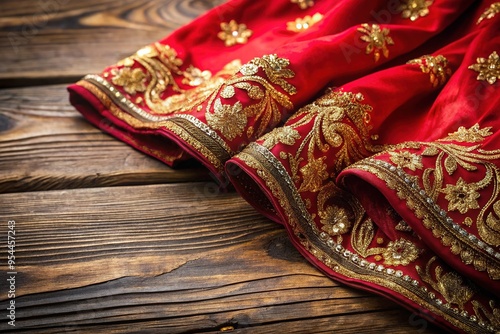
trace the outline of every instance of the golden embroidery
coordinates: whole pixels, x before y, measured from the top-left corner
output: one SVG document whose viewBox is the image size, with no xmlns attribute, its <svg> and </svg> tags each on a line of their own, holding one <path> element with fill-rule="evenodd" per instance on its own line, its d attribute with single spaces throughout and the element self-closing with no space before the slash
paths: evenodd
<svg viewBox="0 0 500 334">
<path fill-rule="evenodd" d="M 224 22 L 219 25 L 222 31 L 218 33 L 217 37 L 224 41 L 226 47 L 232 46 L 236 44 L 245 44 L 248 42 L 248 38 L 252 36 L 253 32 L 249 28 L 248 30 L 245 24 L 239 24 L 234 20 L 232 20 L 228 23 Z"/>
<path fill-rule="evenodd" d="M 483 20 L 488 19 L 492 19 L 496 14 L 500 13 L 500 2 L 495 2 L 497 3 L 492 3 L 482 14 L 479 18 L 477 22 L 477 24 L 481 23 Z"/>
<path fill-rule="evenodd" d="M 146 78 L 146 74 L 141 70 L 137 68 L 133 69 L 128 67 L 124 67 L 116 70 L 116 68 L 111 70 L 112 76 L 113 74 L 112 83 L 118 86 L 122 86 L 125 91 L 129 94 L 134 95 L 138 92 L 144 92 L 146 89 L 146 83 L 145 85 Z"/>
<path fill-rule="evenodd" d="M 493 51 L 487 59 L 481 57 L 477 58 L 477 63 L 469 66 L 468 68 L 475 71 L 479 73 L 476 80 L 486 81 L 490 84 L 494 84 L 498 78 L 500 80 L 500 58 L 496 51 Z"/>
<path fill-rule="evenodd" d="M 227 139 L 232 140 L 242 133 L 247 123 L 247 117 L 243 111 L 242 113 L 243 108 L 241 102 L 237 102 L 233 105 L 223 105 L 220 99 L 216 99 L 214 106 L 214 113 L 206 113 L 207 123 L 213 128 L 221 132 Z"/>
<path fill-rule="evenodd" d="M 323 183 L 328 177 L 327 166 L 323 161 L 327 158 L 323 156 L 319 158 L 314 158 L 308 161 L 309 162 L 300 169 L 303 178 L 303 182 L 298 190 L 300 192 L 308 191 L 312 192 L 316 192 L 320 190 Z"/>
<path fill-rule="evenodd" d="M 495 302 L 492 300 L 489 301 L 489 308 L 481 304 L 477 301 L 473 299 L 472 303 L 474 311 L 477 315 L 480 321 L 484 323 L 491 323 L 495 328 L 500 328 L 500 308 L 496 307 Z"/>
<path fill-rule="evenodd" d="M 366 54 L 373 53 L 375 62 L 377 62 L 380 58 L 381 54 L 387 59 L 389 55 L 389 49 L 386 47 L 389 45 L 393 45 L 394 43 L 393 39 L 389 35 L 390 31 L 387 27 L 382 29 L 378 24 L 373 24 L 371 25 L 364 23 L 357 30 L 362 33 L 361 40 L 367 42 L 368 44 L 366 47 Z"/>
<path fill-rule="evenodd" d="M 298 18 L 294 21 L 287 22 L 287 30 L 295 32 L 299 32 L 304 31 L 308 29 L 312 26 L 321 21 L 323 17 L 324 16 L 319 13 L 317 13 L 312 16 L 308 15 L 303 18 Z"/>
<path fill-rule="evenodd" d="M 422 169 L 423 165 L 422 164 L 422 157 L 415 154 L 413 154 L 407 151 L 402 151 L 404 152 L 389 152 L 390 154 L 390 160 L 394 163 L 399 167 L 403 168 L 407 168 L 413 171 L 417 169 Z"/>
<path fill-rule="evenodd" d="M 438 299 L 432 291 L 440 291 L 426 286 L 402 271 L 385 267 L 361 258 L 362 254 L 348 250 L 350 242 L 354 243 L 354 232 L 344 234 L 345 239 L 344 245 L 337 243 L 329 237 L 327 233 L 318 229 L 312 217 L 306 209 L 306 204 L 297 191 L 287 170 L 281 163 L 269 150 L 253 142 L 242 152 L 238 154 L 239 158 L 252 168 L 272 194 L 290 227 L 293 234 L 308 253 L 332 270 L 334 276 L 346 277 L 377 285 L 386 288 L 411 300 L 432 312 L 442 317 L 457 327 L 467 332 L 477 332 L 484 331 L 485 325 L 479 325 L 477 317 L 471 312 L 466 312 L 465 308 L 470 309 L 469 301 L 461 311 Z M 352 217 L 351 222 L 359 222 L 359 225 L 367 226 L 366 230 L 373 230 L 373 225 L 369 218 L 365 220 L 364 211 L 361 206 L 345 202 L 346 198 L 343 191 L 332 183 L 334 187 L 328 187 L 329 197 L 334 197 L 334 201 L 340 200 L 342 208 L 346 209 L 347 215 Z M 460 292 L 455 296 L 453 291 L 448 292 L 449 288 L 441 288 L 451 301 L 464 301 L 467 293 Z M 454 278 L 445 277 L 445 287 L 453 285 Z M 318 212 L 324 211 L 323 207 L 326 200 L 322 200 L 323 205 L 318 204 Z M 367 245 L 374 237 L 366 237 Z M 492 328 L 487 321 L 486 328 Z"/>
<path fill-rule="evenodd" d="M 136 98 L 137 103 L 144 104 L 149 110 L 151 115 L 167 115 L 177 112 L 184 112 L 189 111 L 203 102 L 230 76 L 234 75 L 241 66 L 239 59 L 228 64 L 220 71 L 212 77 L 209 71 L 203 71 L 191 66 L 184 72 L 180 68 L 183 64 L 182 60 L 177 57 L 176 51 L 167 45 L 156 43 L 141 49 L 135 54 L 122 60 L 116 65 L 122 68 L 114 68 L 109 72 L 112 76 L 111 80 L 115 85 L 122 86 L 126 92 L 133 95 L 140 92 L 145 94 Z M 187 90 L 183 90 L 176 81 L 177 76 L 182 82 L 197 87 Z M 131 68 L 135 64 L 140 65 L 144 70 L 137 68 Z M 103 76 L 109 76 L 107 71 Z"/>
<path fill-rule="evenodd" d="M 445 57 L 441 55 L 434 56 L 426 55 L 419 58 L 411 60 L 406 63 L 410 64 L 414 64 L 419 65 L 423 73 L 428 73 L 430 77 L 430 81 L 434 88 L 440 85 L 444 85 L 451 75 L 452 73 L 451 69 L 448 66 L 448 61 Z"/>
<path fill-rule="evenodd" d="M 449 201 L 448 206 L 448 210 L 451 211 L 458 210 L 461 214 L 465 214 L 470 209 L 478 209 L 479 207 L 477 200 L 481 195 L 477 192 L 478 188 L 476 184 L 472 183 L 468 184 L 461 178 L 459 178 L 456 185 L 446 185 L 446 188 L 442 189 L 441 192 L 446 194 L 445 198 Z"/>
<path fill-rule="evenodd" d="M 438 291 L 445 299 L 448 303 L 457 305 L 462 309 L 464 308 L 464 304 L 470 300 L 474 294 L 474 292 L 469 286 L 464 284 L 462 277 L 455 272 L 449 271 L 443 274 L 443 270 L 441 266 L 436 266 L 434 269 L 434 275 L 431 274 L 431 265 L 436 260 L 435 256 L 428 261 L 424 272 L 419 266 L 416 266 L 417 271 L 423 281 L 427 282 L 432 288 Z"/>
<path fill-rule="evenodd" d="M 384 263 L 388 265 L 401 265 L 406 266 L 417 259 L 419 255 L 419 250 L 413 243 L 408 240 L 404 239 L 400 239 L 398 240 L 389 242 L 386 249 L 381 253 L 384 259 Z"/>
<path fill-rule="evenodd" d="M 282 127 L 275 128 L 270 132 L 261 137 L 261 140 L 265 140 L 262 145 L 269 148 L 274 147 L 277 143 L 281 143 L 289 146 L 294 145 L 296 140 L 301 138 L 301 137 L 298 131 L 289 126 L 284 126 Z"/>
<path fill-rule="evenodd" d="M 203 71 L 191 65 L 183 72 L 184 78 L 181 83 L 194 87 L 198 86 L 207 81 L 212 77 L 212 73 L 210 71 L 206 70 Z"/>
<path fill-rule="evenodd" d="M 287 125 L 295 129 L 313 122 L 310 132 L 305 135 L 301 144 L 294 153 L 287 156 L 291 166 L 298 166 L 302 159 L 301 155 L 303 151 L 307 149 L 307 164 L 300 169 L 304 179 L 299 191 L 317 191 L 322 182 L 328 175 L 324 161 L 325 155 L 330 149 L 334 150 L 333 165 L 333 172 L 337 173 L 346 166 L 368 155 L 372 152 L 380 151 L 382 147 L 371 145 L 369 131 L 371 127 L 367 123 L 372 106 L 360 103 L 363 99 L 363 95 L 339 91 L 335 92 L 331 91 L 314 102 L 300 109 L 289 121 Z M 292 175 L 295 180 L 299 180 L 297 173 L 299 168 L 292 168 Z M 316 149 L 322 154 L 323 158 L 315 158 Z"/>
<path fill-rule="evenodd" d="M 402 0 L 402 4 L 398 8 L 398 12 L 401 12 L 403 18 L 410 18 L 411 21 L 414 21 L 421 17 L 427 16 L 430 13 L 428 7 L 434 2 L 431 0 Z"/>
<path fill-rule="evenodd" d="M 301 9 L 306 9 L 313 6 L 314 5 L 314 1 L 312 0 L 291 0 L 291 3 L 297 4 Z"/>
<path fill-rule="evenodd" d="M 444 246 L 449 246 L 453 254 L 459 255 L 464 264 L 473 266 L 477 271 L 486 271 L 491 279 L 500 279 L 500 266 L 498 262 L 500 255 L 489 245 L 496 246 L 500 245 L 500 204 L 496 204 L 500 195 L 500 172 L 491 160 L 500 159 L 500 150 L 488 151 L 481 149 L 479 144 L 468 146 L 463 146 L 453 143 L 435 142 L 431 143 L 406 143 L 398 146 L 406 150 L 422 150 L 422 157 L 434 157 L 434 166 L 425 168 L 422 173 L 423 190 L 419 190 L 418 182 L 412 179 L 417 176 L 411 176 L 387 163 L 375 164 L 369 159 L 356 167 L 369 171 L 385 181 L 389 187 L 396 190 L 399 197 L 406 201 L 407 206 L 414 211 L 417 218 L 421 219 L 424 226 L 432 231 L 434 236 L 440 239 Z M 445 193 L 444 200 L 448 201 L 449 209 L 455 209 L 464 212 L 473 208 L 480 209 L 475 221 L 479 237 L 470 234 L 447 216 L 447 212 L 435 204 L 441 195 Z M 474 180 L 479 177 L 478 170 L 483 172 L 485 177 L 471 184 L 467 184 L 459 178 L 455 185 L 451 184 L 443 185 L 447 175 L 452 176 L 458 168 L 463 168 L 465 172 L 474 172 Z M 488 200 L 479 207 L 477 202 L 479 191 L 488 188 Z M 475 129 L 474 133 L 489 134 L 489 129 Z"/>
<path fill-rule="evenodd" d="M 463 142 L 474 143 L 483 141 L 484 139 L 492 134 L 491 127 L 488 127 L 481 129 L 477 123 L 467 130 L 464 126 L 460 126 L 457 131 L 453 133 L 449 133 L 448 136 L 441 140 L 446 141 L 452 141 Z"/>
<path fill-rule="evenodd" d="M 280 92 L 272 84 L 277 85 L 290 95 L 296 93 L 296 88 L 285 80 L 294 77 L 294 72 L 288 68 L 289 61 L 276 55 L 265 55 L 260 58 L 255 58 L 238 69 L 242 76 L 235 76 L 224 81 L 216 90 L 221 92 L 221 98 L 232 98 L 235 94 L 237 89 L 246 93 L 255 103 L 244 106 L 240 104 L 235 110 L 228 105 L 223 106 L 221 101 L 217 102 L 219 107 L 216 117 L 210 110 L 217 94 L 212 95 L 206 107 L 206 115 L 207 123 L 215 129 L 219 130 L 223 136 L 231 140 L 242 135 L 247 122 L 247 117 L 252 117 L 258 126 L 248 127 L 246 135 L 250 138 L 259 137 L 269 128 L 277 125 L 281 120 L 281 108 L 293 109 L 293 105 L 288 96 Z M 264 76 L 257 75 L 260 68 L 264 72 Z M 223 122 L 234 122 L 238 124 L 227 125 Z M 227 111 L 232 115 L 228 116 L 222 115 Z"/>
</svg>

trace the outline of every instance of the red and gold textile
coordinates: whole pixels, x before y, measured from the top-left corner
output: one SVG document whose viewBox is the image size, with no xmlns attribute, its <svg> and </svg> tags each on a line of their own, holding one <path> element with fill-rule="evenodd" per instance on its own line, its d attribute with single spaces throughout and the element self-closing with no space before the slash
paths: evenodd
<svg viewBox="0 0 500 334">
<path fill-rule="evenodd" d="M 162 40 L 145 47 L 98 74 L 89 75 L 69 87 L 71 102 L 89 121 L 136 148 L 171 165 L 190 158 L 199 159 L 224 185 L 230 182 L 259 212 L 285 226 L 293 243 L 305 257 L 331 278 L 386 296 L 453 332 L 500 332 L 500 106 L 500 2 L 489 1 L 419 0 L 336 1 L 320 0 L 279 0 L 273 1 L 233 0 L 211 11 Z"/>
</svg>

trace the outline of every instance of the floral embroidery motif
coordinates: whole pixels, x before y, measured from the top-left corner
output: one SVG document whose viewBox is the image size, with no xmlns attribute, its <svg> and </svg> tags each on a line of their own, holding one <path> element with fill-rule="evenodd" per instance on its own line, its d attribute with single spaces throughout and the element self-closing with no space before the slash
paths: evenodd
<svg viewBox="0 0 500 334">
<path fill-rule="evenodd" d="M 206 70 L 203 71 L 191 65 L 183 72 L 184 78 L 181 82 L 190 86 L 194 87 L 198 86 L 207 81 L 212 77 L 212 73 L 210 71 Z"/>
<path fill-rule="evenodd" d="M 312 0 L 291 0 L 291 3 L 297 4 L 301 9 L 306 9 L 313 6 L 314 5 L 314 1 Z"/>
<path fill-rule="evenodd" d="M 414 21 L 421 17 L 427 16 L 430 13 L 428 7 L 433 4 L 433 0 L 403 0 L 403 2 L 398 8 L 398 12 L 401 12 L 403 18 L 410 18 L 411 21 Z"/>
<path fill-rule="evenodd" d="M 414 150 L 421 151 L 423 170 L 418 176 L 409 175 L 391 164 L 370 159 L 358 165 L 358 167 L 369 171 L 385 181 L 388 187 L 395 190 L 399 196 L 422 222 L 423 226 L 431 230 L 434 236 L 440 239 L 443 245 L 450 247 L 452 253 L 459 256 L 464 264 L 473 266 L 477 271 L 486 271 L 491 279 L 500 279 L 500 266 L 497 260 L 500 256 L 492 246 L 500 246 L 500 171 L 491 160 L 500 160 L 500 150 L 487 151 L 481 148 L 481 143 L 473 145 L 437 141 L 429 143 L 410 142 L 398 145 L 399 149 L 410 152 Z M 437 205 L 441 198 L 448 204 L 448 211 L 459 211 L 462 215 L 472 209 L 480 210 L 474 220 L 468 216 L 463 222 L 464 226 L 477 228 L 478 237 L 464 229 L 450 217 L 448 212 Z M 475 126 L 467 131 L 461 131 L 475 134 L 470 138 L 473 143 L 477 141 L 477 135 L 490 135 L 489 128 L 481 129 Z M 459 168 L 463 169 L 460 173 L 474 173 L 475 182 L 466 183 L 462 177 L 452 178 Z M 432 166 L 426 166 L 424 159 L 432 162 Z M 482 179 L 477 180 L 482 173 Z M 450 134 L 456 136 L 458 132 Z M 420 188 L 420 181 L 424 189 Z M 486 198 L 482 199 L 483 193 Z M 481 191 L 487 189 L 486 193 Z"/>
<path fill-rule="evenodd" d="M 479 73 L 476 80 L 486 81 L 493 86 L 497 79 L 500 79 L 500 58 L 496 51 L 493 51 L 487 59 L 481 57 L 477 58 L 477 63 L 470 66 L 468 68 L 475 71 Z"/>
<path fill-rule="evenodd" d="M 366 47 L 366 54 L 370 54 L 373 53 L 375 62 L 377 62 L 380 58 L 381 54 L 387 59 L 389 55 L 389 49 L 386 47 L 389 45 L 393 45 L 394 43 L 393 39 L 389 35 L 390 31 L 387 27 L 382 29 L 378 24 L 373 24 L 371 25 L 364 23 L 357 30 L 362 33 L 361 40 L 367 42 L 368 44 Z"/>
<path fill-rule="evenodd" d="M 312 16 L 308 15 L 303 18 L 297 18 L 295 21 L 287 22 L 287 30 L 295 32 L 299 32 L 304 31 L 308 29 L 312 26 L 321 21 L 323 17 L 324 16 L 319 13 L 317 13 Z"/>
<path fill-rule="evenodd" d="M 253 32 L 244 24 L 239 24 L 234 20 L 232 20 L 228 23 L 224 22 L 220 24 L 221 29 L 222 31 L 218 33 L 217 37 L 224 41 L 226 47 L 232 46 L 236 44 L 245 44 L 248 42 L 248 38 L 252 36 Z"/>
<path fill-rule="evenodd" d="M 460 126 L 457 131 L 453 133 L 449 133 L 447 137 L 442 140 L 445 141 L 452 141 L 463 142 L 474 143 L 483 141 L 484 139 L 492 134 L 491 127 L 488 127 L 481 129 L 477 123 L 467 130 L 464 126 Z"/>
<path fill-rule="evenodd" d="M 292 173 L 294 180 L 300 181 L 299 170 L 303 181 L 299 188 L 299 192 L 306 191 L 316 192 L 329 173 L 333 172 L 331 176 L 355 161 L 359 160 L 373 152 L 381 150 L 383 148 L 371 145 L 369 132 L 370 128 L 368 124 L 372 107 L 361 102 L 364 98 L 362 94 L 356 94 L 340 91 L 330 91 L 314 102 L 301 108 L 288 122 L 287 126 L 294 129 L 312 124 L 311 130 L 306 135 L 294 154 L 288 153 L 287 158 L 292 167 Z M 327 171 L 324 161 L 325 155 L 332 149 L 333 171 Z M 299 169 L 299 165 L 304 158 L 300 156 L 304 151 L 307 152 L 307 163 Z M 266 147 L 270 148 L 272 144 L 276 144 L 275 140 L 268 140 Z M 315 153 L 318 149 L 322 156 L 321 158 L 316 158 Z"/>
<path fill-rule="evenodd" d="M 422 157 L 415 154 L 413 154 L 407 151 L 402 151 L 404 152 L 390 152 L 390 160 L 395 163 L 398 167 L 405 168 L 407 168 L 413 171 L 417 169 L 422 169 L 423 165 L 422 164 Z"/>
<path fill-rule="evenodd" d="M 328 178 L 329 174 L 327 171 L 327 165 L 323 162 L 326 158 L 325 156 L 320 158 L 312 159 L 305 165 L 300 169 L 303 178 L 303 182 L 298 190 L 300 192 L 310 191 L 311 192 L 318 192 L 321 188 L 324 181 Z"/>
<path fill-rule="evenodd" d="M 470 209 L 478 209 L 479 207 L 477 200 L 481 195 L 477 192 L 478 186 L 472 183 L 470 184 L 467 183 L 460 177 L 455 185 L 446 184 L 446 188 L 442 189 L 441 192 L 446 194 L 445 198 L 449 201 L 448 210 L 451 211 L 458 210 L 461 214 L 465 214 Z"/>
<path fill-rule="evenodd" d="M 419 65 L 423 73 L 428 73 L 430 76 L 430 81 L 434 88 L 440 85 L 444 85 L 451 75 L 452 73 L 451 69 L 448 66 L 448 60 L 444 56 L 440 55 L 436 56 L 426 55 L 419 58 L 408 61 L 407 64 L 414 64 Z"/>
<path fill-rule="evenodd" d="M 347 233 L 350 229 L 352 225 L 352 217 L 350 217 L 347 211 L 344 207 L 331 206 L 327 206 L 325 212 L 319 212 L 319 215 L 321 218 L 320 222 L 323 224 L 322 230 L 326 232 L 331 236 L 341 235 Z"/>
<path fill-rule="evenodd" d="M 384 263 L 388 265 L 401 265 L 406 266 L 410 263 L 417 259 L 419 255 L 419 249 L 411 242 L 405 239 L 400 239 L 398 240 L 389 242 L 386 249 L 381 253 L 384 259 Z"/>
<path fill-rule="evenodd" d="M 500 13 L 500 2 L 495 2 L 497 3 L 492 3 L 482 14 L 479 18 L 477 22 L 477 24 L 481 23 L 483 20 L 487 19 L 491 19 L 496 16 L 496 14 Z"/>
<path fill-rule="evenodd" d="M 177 55 L 176 51 L 167 45 L 156 43 L 140 49 L 137 53 L 118 62 L 117 67 L 113 68 L 108 72 L 104 73 L 103 77 L 107 78 L 111 75 L 111 82 L 115 85 L 123 87 L 124 91 L 132 95 L 140 95 L 135 98 L 135 102 L 148 108 L 152 114 L 167 115 L 177 112 L 186 112 L 201 104 L 223 83 L 225 79 L 235 74 L 241 66 L 240 60 L 236 60 L 228 64 L 213 77 L 209 71 L 203 71 L 190 65 L 185 71 L 180 70 L 184 62 Z M 196 88 L 185 90 L 180 87 L 177 80 Z M 141 67 L 131 68 L 137 65 Z"/>
<path fill-rule="evenodd" d="M 285 80 L 294 77 L 294 72 L 287 68 L 290 64 L 288 60 L 274 55 L 265 55 L 260 58 L 255 58 L 246 64 L 240 67 L 239 72 L 241 76 L 237 75 L 225 81 L 218 89 L 222 98 L 232 98 L 236 93 L 237 89 L 246 93 L 256 103 L 245 106 L 241 105 L 241 109 L 232 109 L 227 115 L 223 110 L 230 110 L 220 100 L 216 102 L 219 107 L 219 112 L 215 111 L 216 116 L 209 110 L 215 98 L 214 94 L 210 100 L 206 108 L 206 117 L 208 125 L 220 131 L 223 136 L 231 140 L 242 135 L 247 123 L 248 117 L 252 117 L 257 126 L 248 127 L 247 137 L 254 138 L 261 136 L 265 130 L 278 124 L 281 120 L 281 108 L 293 109 L 293 104 L 287 96 L 276 89 L 272 84 L 276 85 L 291 95 L 296 93 L 296 88 Z M 234 122 L 239 124 L 226 125 L 225 122 Z M 260 69 L 263 73 L 263 76 L 258 75 Z"/>
<path fill-rule="evenodd" d="M 243 108 L 241 102 L 237 102 L 233 105 L 223 105 L 220 99 L 216 99 L 214 106 L 214 113 L 206 113 L 207 122 L 215 129 L 220 131 L 224 136 L 230 140 L 232 140 L 243 132 L 244 128 L 247 123 L 247 116 L 242 112 Z"/>
<path fill-rule="evenodd" d="M 137 92 L 144 92 L 146 89 L 146 74 L 141 70 L 137 68 L 133 69 L 128 67 L 124 67 L 119 69 L 112 69 L 111 73 L 113 76 L 112 81 L 114 85 L 122 86 L 127 93 L 134 96 Z"/>
<path fill-rule="evenodd" d="M 301 138 L 301 137 L 298 131 L 289 126 L 282 126 L 284 127 L 275 128 L 270 132 L 261 137 L 264 141 L 262 145 L 269 148 L 275 146 L 278 142 L 289 146 L 294 145 L 296 140 Z"/>
<path fill-rule="evenodd" d="M 442 295 L 448 303 L 457 305 L 462 309 L 464 308 L 464 304 L 470 300 L 474 294 L 473 289 L 464 283 L 462 277 L 453 271 L 449 271 L 443 274 L 443 270 L 441 266 L 436 266 L 434 269 L 434 279 L 431 273 L 431 265 L 436 259 L 436 257 L 432 257 L 426 265 L 425 271 L 417 265 L 416 267 L 417 271 L 423 281 L 427 282 L 431 287 Z"/>
</svg>

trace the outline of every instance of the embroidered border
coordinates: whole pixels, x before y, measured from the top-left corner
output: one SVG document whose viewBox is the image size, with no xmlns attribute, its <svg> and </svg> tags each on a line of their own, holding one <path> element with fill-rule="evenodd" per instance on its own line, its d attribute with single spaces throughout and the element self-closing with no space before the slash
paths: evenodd
<svg viewBox="0 0 500 334">
<path fill-rule="evenodd" d="M 325 265 L 343 276 L 368 282 L 393 291 L 441 316 L 456 327 L 466 331 L 477 332 L 488 330 L 492 332 L 496 330 L 490 325 L 478 321 L 477 317 L 457 308 L 451 308 L 449 304 L 444 304 L 442 300 L 429 293 L 425 287 L 421 287 L 418 280 L 414 279 L 407 275 L 403 275 L 402 271 L 384 267 L 375 263 L 360 259 L 358 255 L 346 249 L 342 245 L 338 244 L 325 233 L 319 231 L 314 222 L 285 168 L 268 149 L 253 142 L 242 152 L 236 156 L 242 160 L 250 167 L 256 170 L 258 176 L 264 181 L 274 197 L 278 200 L 287 217 L 286 221 L 291 227 L 294 233 L 306 250 Z"/>
</svg>

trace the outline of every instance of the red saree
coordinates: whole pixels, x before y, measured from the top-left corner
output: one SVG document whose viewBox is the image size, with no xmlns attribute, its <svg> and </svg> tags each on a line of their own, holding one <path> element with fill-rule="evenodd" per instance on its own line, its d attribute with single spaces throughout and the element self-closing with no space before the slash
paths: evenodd
<svg viewBox="0 0 500 334">
<path fill-rule="evenodd" d="M 387 296 L 449 330 L 474 333 L 500 331 L 499 283 L 500 275 L 500 154 L 497 111 L 500 100 L 500 14 L 500 3 L 441 0 L 372 1 L 369 6 L 359 1 L 324 1 L 283 0 L 270 2 L 237 0 L 224 4 L 158 42 L 144 48 L 98 75 L 90 75 L 69 87 L 71 103 L 89 120 L 123 141 L 171 165 L 194 156 L 205 165 L 225 184 L 228 178 L 242 196 L 265 216 L 284 225 L 298 250 L 327 275 L 342 282 Z"/>
</svg>

